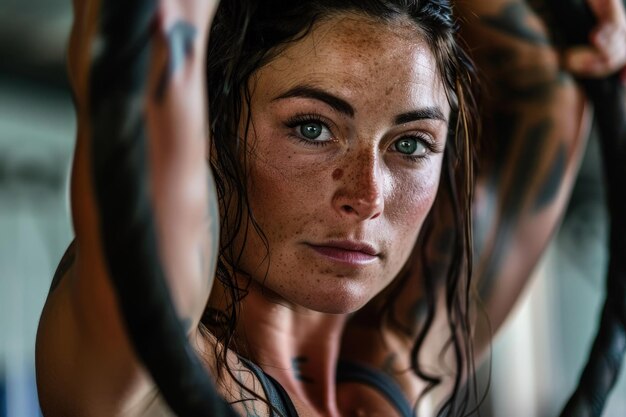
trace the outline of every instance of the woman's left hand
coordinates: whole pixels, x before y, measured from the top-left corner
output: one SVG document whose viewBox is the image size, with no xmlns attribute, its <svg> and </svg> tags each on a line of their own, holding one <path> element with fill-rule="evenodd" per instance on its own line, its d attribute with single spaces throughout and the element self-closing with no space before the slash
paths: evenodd
<svg viewBox="0 0 626 417">
<path fill-rule="evenodd" d="M 596 78 L 606 77 L 621 70 L 622 78 L 626 80 L 626 15 L 623 0 L 587 0 L 597 20 L 597 26 L 591 31 L 589 39 L 590 45 L 571 47 L 564 52 L 564 65 L 567 70 L 578 76 Z"/>
</svg>

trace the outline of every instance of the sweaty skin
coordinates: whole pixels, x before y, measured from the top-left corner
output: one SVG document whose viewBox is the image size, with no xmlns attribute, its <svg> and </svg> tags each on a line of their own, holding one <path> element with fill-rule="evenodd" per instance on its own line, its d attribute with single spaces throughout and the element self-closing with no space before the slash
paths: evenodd
<svg viewBox="0 0 626 417">
<path fill-rule="evenodd" d="M 334 374 L 346 315 L 360 308 L 392 281 L 407 260 L 437 192 L 450 108 L 436 69 L 435 60 L 415 26 L 403 20 L 386 25 L 356 15 L 345 15 L 323 21 L 304 39 L 291 45 L 277 58 L 259 71 L 252 79 L 249 192 L 252 211 L 267 240 L 269 255 L 260 237 L 249 227 L 241 268 L 252 277 L 251 293 L 244 299 L 239 329 L 242 341 L 250 348 L 248 354 L 287 389 L 299 409 L 314 409 L 326 415 L 338 415 Z M 371 245 L 377 255 L 362 263 L 341 262 L 321 253 L 315 248 L 333 246 L 334 242 L 347 240 Z M 299 361 L 298 372 L 316 383 L 303 383 L 293 371 L 293 358 L 307 358 Z M 306 125 L 320 135 L 316 142 L 305 138 L 302 129 Z M 396 146 L 415 151 L 412 159 L 401 153 Z M 241 246 L 244 236 L 239 236 L 236 244 Z M 211 302 L 219 305 L 219 300 L 212 296 Z M 407 138 L 418 142 L 402 143 Z"/>
<path fill-rule="evenodd" d="M 350 312 L 360 307 L 392 280 L 406 260 L 437 191 L 446 132 L 449 107 L 435 68 L 435 62 L 424 42 L 416 41 L 417 30 L 407 24 L 388 27 L 357 17 L 341 17 L 323 23 L 309 36 L 287 49 L 282 55 L 258 72 L 253 80 L 250 184 L 249 188 L 252 211 L 268 240 L 270 253 L 267 259 L 264 246 L 254 233 L 249 233 L 244 259 L 244 269 L 258 282 L 263 281 L 269 258 L 269 269 L 264 284 L 286 301 L 317 311 L 332 313 Z M 309 245 L 322 245 L 333 240 L 363 241 L 373 246 L 378 254 L 375 261 L 360 267 L 342 265 L 319 256 Z M 318 142 L 304 140 L 298 126 L 289 125 L 294 118 L 306 120 L 307 116 L 317 119 L 325 126 Z M 432 146 L 419 160 L 410 160 L 395 149 L 396 142 L 406 136 L 417 137 L 421 147 Z M 428 115 L 406 123 L 396 123 L 400 115 L 422 110 L 437 110 L 441 120 Z M 310 90 L 318 91 L 344 101 L 351 109 L 336 108 L 319 98 L 315 98 Z"/>
<path fill-rule="evenodd" d="M 267 240 L 266 244 L 252 229 L 236 238 L 235 251 L 246 241 L 238 283 L 251 279 L 248 296 L 242 301 L 235 343 L 239 355 L 247 356 L 280 382 L 288 392 L 301 417 L 358 415 L 363 408 L 371 415 L 393 416 L 398 414 L 382 395 L 367 388 L 367 404 L 353 384 L 336 385 L 335 372 L 347 318 L 392 282 L 408 258 L 437 192 L 450 110 L 433 57 L 416 26 L 404 20 L 377 22 L 358 14 L 342 14 L 319 22 L 305 38 L 295 42 L 251 77 L 251 125 L 248 150 L 250 207 Z M 251 395 L 264 396 L 258 382 L 239 362 L 233 351 L 227 355 L 232 373 L 217 371 L 214 338 L 196 328 L 208 299 L 211 306 L 221 308 L 223 289 L 216 280 L 210 289 L 212 261 L 218 250 L 214 189 L 206 165 L 206 114 L 203 73 L 208 27 L 217 2 L 163 2 L 155 19 L 155 43 L 146 106 L 151 155 L 151 181 L 160 251 L 174 303 L 182 320 L 190 326 L 189 340 L 216 379 L 218 389 L 242 416 L 268 417 L 267 404 Z M 76 232 L 75 262 L 62 274 L 43 311 L 37 341 L 37 376 L 41 404 L 46 416 L 65 415 L 121 416 L 168 415 L 157 390 L 129 344 L 99 243 L 98 217 L 90 182 L 88 85 L 92 38 L 98 21 L 96 1 L 76 0 L 70 64 L 79 120 L 72 189 L 73 215 Z M 197 35 L 175 38 L 179 49 L 172 51 L 172 29 L 177 26 Z M 403 386 L 408 399 L 416 395 L 415 387 Z"/>
</svg>

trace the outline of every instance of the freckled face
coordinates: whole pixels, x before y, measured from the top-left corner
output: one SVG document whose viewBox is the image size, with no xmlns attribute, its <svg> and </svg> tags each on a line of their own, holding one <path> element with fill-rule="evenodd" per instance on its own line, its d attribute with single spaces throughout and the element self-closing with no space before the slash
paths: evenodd
<svg viewBox="0 0 626 417">
<path fill-rule="evenodd" d="M 321 22 L 303 39 L 290 45 L 283 53 L 256 73 L 251 83 L 252 88 L 250 143 L 250 206 L 269 243 L 269 259 L 257 233 L 249 232 L 241 267 L 288 303 L 317 311 L 332 313 L 352 312 L 362 306 L 392 281 L 407 260 L 423 223 L 431 207 L 438 187 L 450 109 L 437 70 L 435 59 L 416 27 L 410 22 L 381 23 L 356 15 L 341 15 Z"/>
</svg>

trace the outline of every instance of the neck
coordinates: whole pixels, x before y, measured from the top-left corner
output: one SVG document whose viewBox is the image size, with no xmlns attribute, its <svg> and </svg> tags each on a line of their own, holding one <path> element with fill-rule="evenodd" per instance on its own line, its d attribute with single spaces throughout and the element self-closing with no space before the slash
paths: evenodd
<svg viewBox="0 0 626 417">
<path fill-rule="evenodd" d="M 338 416 L 336 396 L 336 367 L 339 356 L 341 337 L 348 315 L 335 315 L 316 312 L 297 306 L 291 305 L 279 298 L 269 290 L 262 288 L 257 284 L 251 283 L 248 294 L 242 301 L 235 338 L 238 354 L 249 358 L 280 383 L 289 393 L 292 398 L 297 398 L 306 405 L 318 411 L 321 415 Z"/>
</svg>

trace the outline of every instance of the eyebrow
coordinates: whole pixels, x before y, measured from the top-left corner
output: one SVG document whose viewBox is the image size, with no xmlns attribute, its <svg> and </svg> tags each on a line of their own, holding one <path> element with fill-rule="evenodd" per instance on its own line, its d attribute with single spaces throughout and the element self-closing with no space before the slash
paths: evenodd
<svg viewBox="0 0 626 417">
<path fill-rule="evenodd" d="M 430 119 L 439 120 L 443 121 L 447 123 L 448 121 L 439 107 L 427 107 L 421 109 L 404 113 L 396 116 L 395 120 L 395 124 L 399 125 L 419 120 Z"/>
<path fill-rule="evenodd" d="M 303 85 L 297 86 L 274 98 L 273 101 L 289 98 L 308 98 L 322 101 L 337 111 L 353 118 L 356 112 L 354 108 L 347 101 L 316 87 Z M 428 107 L 404 113 L 397 116 L 394 121 L 396 125 L 404 124 L 414 121 L 429 119 L 440 120 L 446 122 L 448 121 L 439 107 Z"/>
<path fill-rule="evenodd" d="M 319 88 L 308 86 L 296 86 L 272 100 L 273 101 L 282 99 L 298 97 L 303 98 L 309 98 L 321 101 L 325 103 L 337 111 L 346 115 L 352 118 L 355 114 L 354 108 L 346 101 Z"/>
</svg>

